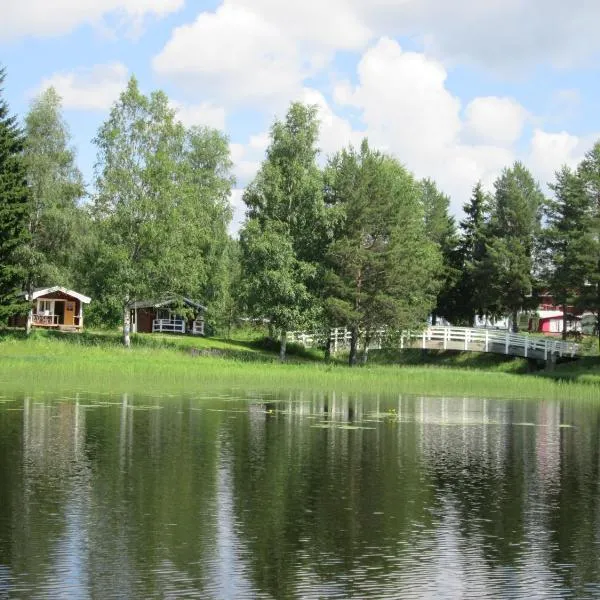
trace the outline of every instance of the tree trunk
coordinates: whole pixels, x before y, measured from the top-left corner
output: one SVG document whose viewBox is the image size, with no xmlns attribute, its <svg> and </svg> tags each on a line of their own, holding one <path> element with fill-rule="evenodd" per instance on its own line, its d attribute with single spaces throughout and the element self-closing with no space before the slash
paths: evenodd
<svg viewBox="0 0 600 600">
<path fill-rule="evenodd" d="M 33 313 L 33 309 L 32 308 L 28 311 L 27 315 L 26 324 L 26 336 L 30 336 L 32 329 Z"/>
<path fill-rule="evenodd" d="M 270 321 L 269 320 L 268 331 L 268 336 L 270 340 L 275 340 L 275 328 L 272 322 Z"/>
<path fill-rule="evenodd" d="M 562 308 L 563 308 L 562 332 L 562 339 L 565 340 L 567 339 L 567 305 L 563 304 Z"/>
<path fill-rule="evenodd" d="M 129 307 L 127 304 L 124 308 L 123 317 L 123 343 L 126 348 L 129 348 L 131 344 L 130 335 L 130 312 Z"/>
<path fill-rule="evenodd" d="M 283 329 L 281 333 L 280 344 L 280 351 L 279 358 L 281 362 L 284 362 L 286 357 L 287 336 L 287 332 Z"/>
<path fill-rule="evenodd" d="M 518 333 L 519 329 L 518 324 L 518 311 L 515 309 L 512 314 L 512 329 L 513 333 Z"/>
<path fill-rule="evenodd" d="M 27 314 L 26 325 L 26 336 L 30 335 L 32 330 L 33 314 L 33 306 L 32 302 L 33 290 L 33 286 L 30 281 L 27 285 L 27 298 L 29 302 L 30 306 Z"/>
<path fill-rule="evenodd" d="M 363 350 L 362 359 L 361 361 L 363 366 L 367 364 L 369 351 L 370 338 L 369 336 L 365 336 L 364 346 Z"/>
<path fill-rule="evenodd" d="M 431 313 L 431 324 L 432 326 L 436 326 L 437 324 L 437 315 L 435 311 Z"/>
<path fill-rule="evenodd" d="M 330 361 L 332 352 L 331 354 L 332 341 L 331 336 L 330 334 L 327 340 L 325 349 L 325 353 L 324 357 L 326 361 Z"/>
<path fill-rule="evenodd" d="M 353 327 L 351 333 L 351 339 L 349 359 L 349 366 L 355 366 L 357 362 L 358 344 L 358 327 Z"/>
</svg>

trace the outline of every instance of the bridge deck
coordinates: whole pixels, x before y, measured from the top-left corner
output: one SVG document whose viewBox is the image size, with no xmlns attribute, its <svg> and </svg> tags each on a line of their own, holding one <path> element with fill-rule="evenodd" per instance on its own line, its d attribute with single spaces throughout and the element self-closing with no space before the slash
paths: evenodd
<svg viewBox="0 0 600 600">
<path fill-rule="evenodd" d="M 382 330 L 375 333 L 369 345 L 369 349 L 398 348 L 398 336 L 400 340 L 399 348 L 415 348 L 445 350 L 453 350 L 495 353 L 544 360 L 554 360 L 559 357 L 573 357 L 579 355 L 579 346 L 574 343 L 561 341 L 555 338 L 516 334 L 506 331 L 471 328 L 431 326 L 420 332 L 414 332 L 393 336 Z M 330 331 L 331 348 L 334 353 L 350 346 L 351 332 L 343 328 L 335 328 Z M 316 346 L 325 342 L 327 336 L 292 331 L 289 335 L 290 340 L 301 343 L 307 347 Z"/>
</svg>

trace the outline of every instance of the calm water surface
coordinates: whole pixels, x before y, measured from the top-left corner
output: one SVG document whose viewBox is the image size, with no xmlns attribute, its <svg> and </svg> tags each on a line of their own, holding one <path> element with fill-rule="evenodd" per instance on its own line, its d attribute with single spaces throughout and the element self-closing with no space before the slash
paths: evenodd
<svg viewBox="0 0 600 600">
<path fill-rule="evenodd" d="M 239 391 L 185 398 L 86 396 L 0 399 L 0 598 L 537 598 L 600 597 L 600 409 L 589 404 L 394 397 L 358 397 L 326 394 L 257 394 Z"/>
</svg>

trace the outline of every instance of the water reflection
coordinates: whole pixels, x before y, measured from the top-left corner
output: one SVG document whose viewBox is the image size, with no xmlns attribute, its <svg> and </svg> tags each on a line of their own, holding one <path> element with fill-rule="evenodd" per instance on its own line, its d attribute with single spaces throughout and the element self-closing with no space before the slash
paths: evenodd
<svg viewBox="0 0 600 600">
<path fill-rule="evenodd" d="M 192 398 L 92 397 L 18 398 L 0 405 L 0 598 L 331 598 L 588 597 L 600 594 L 598 546 L 600 539 L 598 489 L 600 410 L 588 405 L 443 398 L 372 397 L 334 394 L 277 394 L 262 396 L 239 393 Z"/>
</svg>

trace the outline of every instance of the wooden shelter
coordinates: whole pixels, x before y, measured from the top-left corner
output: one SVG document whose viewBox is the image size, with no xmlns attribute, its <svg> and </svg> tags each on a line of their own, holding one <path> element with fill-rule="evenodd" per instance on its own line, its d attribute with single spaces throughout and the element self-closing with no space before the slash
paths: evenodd
<svg viewBox="0 0 600 600">
<path fill-rule="evenodd" d="M 204 335 L 205 331 L 204 315 L 206 308 L 201 304 L 188 298 L 171 297 L 161 301 L 151 300 L 137 301 L 129 304 L 131 329 L 131 333 L 174 333 L 196 335 Z"/>
<path fill-rule="evenodd" d="M 81 331 L 83 327 L 83 305 L 91 303 L 91 298 L 77 292 L 58 286 L 37 289 L 30 295 L 25 293 L 25 299 L 31 302 L 31 310 L 29 315 L 32 327 L 73 331 Z M 26 327 L 28 317 L 21 315 L 9 319 L 9 325 Z"/>
</svg>

